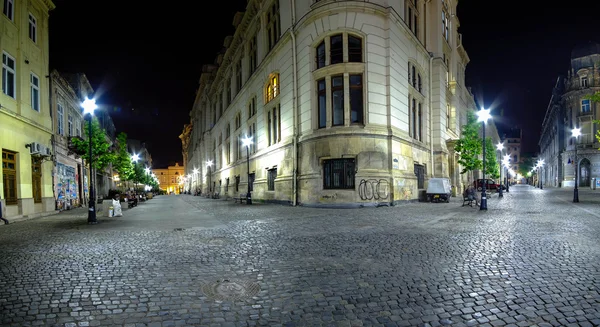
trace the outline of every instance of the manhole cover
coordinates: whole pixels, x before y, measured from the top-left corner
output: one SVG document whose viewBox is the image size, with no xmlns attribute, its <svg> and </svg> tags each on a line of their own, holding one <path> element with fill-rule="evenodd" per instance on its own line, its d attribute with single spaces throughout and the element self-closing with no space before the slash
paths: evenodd
<svg viewBox="0 0 600 327">
<path fill-rule="evenodd" d="M 184 228 L 175 228 L 174 231 L 184 231 Z"/>
<path fill-rule="evenodd" d="M 260 290 L 259 284 L 253 282 L 227 279 L 221 279 L 211 283 L 203 285 L 202 290 L 207 296 L 216 300 L 237 300 L 251 297 L 257 294 Z"/>
</svg>

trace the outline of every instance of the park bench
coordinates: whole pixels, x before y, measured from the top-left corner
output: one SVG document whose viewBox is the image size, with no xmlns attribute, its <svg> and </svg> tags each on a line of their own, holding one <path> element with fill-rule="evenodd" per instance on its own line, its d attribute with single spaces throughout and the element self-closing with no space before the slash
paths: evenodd
<svg viewBox="0 0 600 327">
<path fill-rule="evenodd" d="M 478 205 L 477 198 L 476 199 L 475 189 L 472 187 L 468 187 L 463 193 L 463 202 L 462 206 L 469 205 L 467 206 L 473 207 L 473 204 Z"/>
<path fill-rule="evenodd" d="M 238 201 L 241 205 L 244 201 L 244 204 L 247 200 L 246 194 L 242 193 L 240 193 L 239 197 L 234 197 L 234 201 L 236 201 L 233 203 L 238 203 Z"/>
</svg>

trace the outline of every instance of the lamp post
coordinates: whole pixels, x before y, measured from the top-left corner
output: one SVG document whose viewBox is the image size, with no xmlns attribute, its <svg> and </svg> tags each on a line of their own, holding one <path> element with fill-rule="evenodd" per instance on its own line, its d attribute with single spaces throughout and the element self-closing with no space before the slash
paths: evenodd
<svg viewBox="0 0 600 327">
<path fill-rule="evenodd" d="M 88 216 L 88 224 L 95 224 L 97 223 L 95 207 L 95 203 L 94 186 L 92 181 L 93 171 L 92 167 L 93 163 L 93 155 L 92 150 L 93 146 L 92 131 L 92 123 L 94 110 L 98 108 L 94 99 L 86 98 L 81 105 L 84 110 L 84 115 L 89 114 L 88 128 L 89 146 L 89 170 L 90 174 L 89 187 L 89 193 Z"/>
<path fill-rule="evenodd" d="M 139 154 L 133 154 L 131 158 L 134 164 L 134 171 L 135 173 L 135 166 L 136 166 L 139 159 Z M 136 177 L 134 173 L 134 178 L 135 178 L 134 183 L 134 191 L 137 191 L 137 175 Z"/>
<path fill-rule="evenodd" d="M 540 189 L 543 189 L 543 171 L 544 161 L 545 160 L 541 159 L 538 162 L 540 175 L 539 176 L 539 181 Z"/>
<path fill-rule="evenodd" d="M 575 168 L 574 166 L 575 172 L 575 182 L 574 189 L 573 202 L 575 203 L 579 202 L 578 191 L 578 167 L 577 150 L 578 138 L 581 134 L 581 128 L 576 128 L 572 129 L 572 136 L 575 137 L 575 158 L 574 162 Z"/>
<path fill-rule="evenodd" d="M 490 109 L 481 108 L 480 112 L 477 112 L 478 120 L 482 122 L 483 134 L 482 144 L 483 152 L 483 167 L 482 171 L 483 175 L 483 181 L 480 205 L 480 210 L 487 210 L 487 203 L 486 186 L 487 182 L 485 177 L 486 159 L 486 127 L 485 125 L 488 119 L 491 118 Z"/>
<path fill-rule="evenodd" d="M 252 138 L 247 136 L 245 136 L 245 137 L 242 141 L 247 150 L 247 178 L 248 182 L 247 193 L 246 198 L 247 196 L 246 202 L 248 205 L 252 205 L 250 185 L 251 187 L 250 180 L 250 176 L 249 155 L 249 148 L 252 143 Z"/>
<path fill-rule="evenodd" d="M 209 179 L 208 186 L 208 191 L 209 197 L 213 198 L 212 197 L 212 193 L 211 174 L 210 167 L 211 167 L 213 163 L 212 160 L 208 160 L 206 163 L 207 167 L 208 179 Z"/>
<path fill-rule="evenodd" d="M 499 142 L 496 146 L 498 151 L 500 151 L 500 156 L 502 156 L 502 151 L 504 147 L 503 144 Z M 499 198 L 503 198 L 503 191 L 502 182 L 500 182 L 499 197 Z M 504 170 L 503 167 L 500 167 L 500 181 L 502 181 L 502 171 Z"/>
</svg>

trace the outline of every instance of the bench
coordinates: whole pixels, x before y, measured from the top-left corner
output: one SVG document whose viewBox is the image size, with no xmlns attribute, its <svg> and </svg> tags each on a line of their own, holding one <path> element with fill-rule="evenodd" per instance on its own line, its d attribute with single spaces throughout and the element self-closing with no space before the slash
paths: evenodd
<svg viewBox="0 0 600 327">
<path fill-rule="evenodd" d="M 238 196 L 240 197 L 234 197 L 234 201 L 236 201 L 233 203 L 237 203 L 239 201 L 240 204 L 244 203 L 242 202 L 246 203 L 247 199 L 246 194 L 243 194 L 243 193 Z"/>
<path fill-rule="evenodd" d="M 470 187 L 463 192 L 463 202 L 462 206 L 469 205 L 467 206 L 473 207 L 473 204 L 478 205 L 477 199 L 474 188 Z"/>
</svg>

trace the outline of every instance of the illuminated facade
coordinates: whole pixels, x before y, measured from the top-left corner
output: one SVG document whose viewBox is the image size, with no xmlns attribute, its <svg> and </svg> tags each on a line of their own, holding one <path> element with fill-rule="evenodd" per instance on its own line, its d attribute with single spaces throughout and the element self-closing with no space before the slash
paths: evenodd
<svg viewBox="0 0 600 327">
<path fill-rule="evenodd" d="M 450 177 L 454 186 L 462 188 L 463 184 L 453 147 L 460 134 L 460 126 L 466 122 L 466 111 L 475 109 L 474 101 L 464 82 L 465 68 L 469 60 L 457 31 L 456 0 L 400 0 L 391 5 L 385 0 L 375 0 L 367 2 L 322 0 L 318 1 L 273 0 L 267 1 L 249 0 L 245 13 L 239 13 L 234 17 L 235 34 L 225 39 L 224 48 L 212 65 L 204 65 L 191 115 L 192 132 L 187 147 L 186 175 L 191 177 L 191 188 L 233 197 L 246 192 L 249 182 L 253 200 L 309 205 L 371 205 L 417 199 L 424 191 L 430 177 Z M 240 141 L 246 136 L 254 142 L 247 149 Z M 247 150 L 249 154 L 249 172 L 247 166 Z"/>
<path fill-rule="evenodd" d="M 52 155 L 51 151 L 52 124 L 49 100 L 48 35 L 48 24 L 49 12 L 56 7 L 50 0 L 33 0 L 31 1 L 4 1 L 3 12 L 0 16 L 0 40 L 2 55 L 2 89 L 0 95 L 0 146 L 2 153 L 1 187 L 0 187 L 3 215 L 8 218 L 31 217 L 54 212 L 55 208 L 52 185 Z"/>
<path fill-rule="evenodd" d="M 169 193 L 179 194 L 184 190 L 184 185 L 182 180 L 182 176 L 184 176 L 184 167 L 179 165 L 180 164 L 176 162 L 174 166 L 169 166 L 165 169 L 152 169 L 152 171 L 156 176 L 159 182 L 160 189 Z"/>
</svg>

